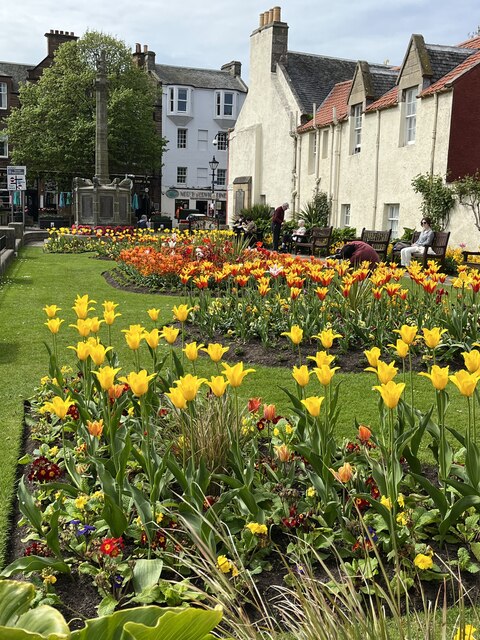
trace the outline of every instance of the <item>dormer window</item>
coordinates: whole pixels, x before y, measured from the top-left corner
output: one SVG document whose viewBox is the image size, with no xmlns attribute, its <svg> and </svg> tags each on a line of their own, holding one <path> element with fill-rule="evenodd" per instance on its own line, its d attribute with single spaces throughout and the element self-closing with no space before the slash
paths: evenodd
<svg viewBox="0 0 480 640">
<path fill-rule="evenodd" d="M 405 144 L 407 145 L 415 143 L 416 133 L 416 117 L 417 95 L 418 88 L 416 87 L 406 89 L 405 94 Z"/>
<path fill-rule="evenodd" d="M 358 154 L 361 150 L 362 119 L 362 104 L 360 103 L 352 106 L 351 119 L 352 117 L 351 124 L 352 146 L 352 154 Z"/>
<path fill-rule="evenodd" d="M 217 91 L 215 94 L 215 118 L 235 118 L 236 104 L 236 97 L 235 93 L 231 92 L 223 91 Z"/>
<path fill-rule="evenodd" d="M 168 114 L 171 115 L 189 115 L 191 110 L 191 89 L 186 87 L 169 87 Z"/>
</svg>

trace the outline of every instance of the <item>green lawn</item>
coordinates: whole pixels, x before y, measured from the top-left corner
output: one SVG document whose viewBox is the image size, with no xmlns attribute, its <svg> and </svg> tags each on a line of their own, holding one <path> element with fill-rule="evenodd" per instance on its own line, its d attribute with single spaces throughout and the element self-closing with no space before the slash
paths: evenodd
<svg viewBox="0 0 480 640">
<path fill-rule="evenodd" d="M 153 326 L 145 310 L 154 306 L 161 309 L 160 322 L 165 323 L 172 321 L 171 307 L 183 301 L 178 297 L 129 293 L 111 287 L 103 280 L 102 272 L 113 267 L 113 263 L 93 259 L 90 254 L 72 255 L 44 254 L 41 248 L 28 247 L 23 249 L 0 285 L 0 438 L 3 443 L 2 472 L 0 476 L 0 555 L 4 556 L 8 531 L 8 520 L 22 432 L 23 401 L 30 397 L 40 378 L 48 373 L 48 359 L 44 341 L 51 345 L 51 336 L 44 324 L 46 317 L 42 309 L 47 304 L 55 304 L 62 308 L 58 316 L 65 319 L 58 336 L 59 361 L 63 364 L 74 365 L 74 352 L 65 348 L 79 341 L 78 333 L 67 325 L 76 321 L 72 307 L 75 296 L 87 293 L 95 300 L 98 315 L 102 316 L 101 302 L 112 299 L 120 304 L 116 310 L 122 314 L 112 328 L 113 341 L 118 353 L 125 374 L 133 368 L 132 352 L 127 348 L 121 330 L 134 323 L 140 323 L 147 327 Z M 341 380 L 341 411 L 338 426 L 339 435 L 351 438 L 355 438 L 354 419 L 375 428 L 378 423 L 378 394 L 371 391 L 371 387 L 378 382 L 372 373 L 359 374 L 337 374 L 334 380 Z M 290 369 L 258 367 L 255 374 L 248 376 L 240 389 L 242 398 L 260 395 L 265 402 L 275 403 L 280 412 L 286 412 L 289 406 L 288 399 L 282 388 L 295 391 Z M 466 404 L 453 387 L 450 389 L 451 401 L 448 416 L 450 425 L 463 431 L 466 421 Z M 415 376 L 415 406 L 425 410 L 435 398 L 429 380 Z M 199 362 L 198 373 L 209 376 L 215 371 L 206 356 Z M 147 368 L 151 365 L 147 347 L 142 347 L 141 364 Z M 312 381 L 308 388 L 308 395 L 322 394 L 322 390 L 317 382 Z M 102 327 L 102 336 L 106 337 L 106 329 Z"/>
</svg>

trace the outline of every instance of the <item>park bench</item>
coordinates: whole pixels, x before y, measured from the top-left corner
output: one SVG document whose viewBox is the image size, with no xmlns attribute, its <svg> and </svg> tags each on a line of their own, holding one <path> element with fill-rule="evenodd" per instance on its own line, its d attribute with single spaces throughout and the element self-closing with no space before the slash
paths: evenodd
<svg viewBox="0 0 480 640">
<path fill-rule="evenodd" d="M 463 256 L 464 264 L 469 267 L 477 269 L 480 269 L 480 251 L 471 251 L 465 250 L 462 252 Z"/>
<path fill-rule="evenodd" d="M 383 231 L 369 230 L 363 227 L 360 240 L 370 245 L 377 253 L 381 261 L 386 261 L 388 249 L 391 237 L 392 230 Z"/>
<path fill-rule="evenodd" d="M 446 253 L 450 236 L 450 232 L 438 231 L 434 233 L 434 238 L 431 247 L 434 253 L 433 254 L 428 252 L 428 247 L 419 248 L 419 251 L 412 255 L 412 258 L 422 263 L 423 267 L 426 267 L 429 260 L 439 261 L 443 268 L 445 261 Z M 411 245 L 415 244 L 419 237 L 420 233 L 419 231 L 415 231 L 412 237 Z M 400 257 L 400 250 L 393 250 L 393 258 Z"/>
<path fill-rule="evenodd" d="M 320 256 L 320 253 L 324 252 L 328 254 L 330 247 L 333 229 L 333 225 L 329 227 L 312 227 L 309 234 L 308 239 L 304 242 L 292 242 L 292 249 L 295 254 L 299 253 L 300 250 L 305 249 L 313 256 L 317 251 Z"/>
</svg>

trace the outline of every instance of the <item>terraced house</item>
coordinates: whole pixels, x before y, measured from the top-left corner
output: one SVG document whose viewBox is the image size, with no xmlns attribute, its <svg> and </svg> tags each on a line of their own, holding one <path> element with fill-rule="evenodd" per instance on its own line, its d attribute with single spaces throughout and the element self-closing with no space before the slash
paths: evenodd
<svg viewBox="0 0 480 640">
<path fill-rule="evenodd" d="M 251 203 L 266 202 L 272 205 L 288 201 L 292 215 L 299 211 L 318 190 L 326 191 L 332 199 L 331 223 L 336 226 L 378 229 L 392 228 L 393 236 L 401 235 L 404 227 L 419 227 L 421 196 L 412 189 L 412 179 L 419 174 L 441 175 L 449 182 L 475 173 L 480 166 L 480 37 L 474 37 L 455 46 L 427 44 L 421 35 L 412 35 L 400 67 L 288 51 L 288 25 L 282 21 L 277 7 L 260 15 L 260 25 L 251 35 L 251 76 L 248 96 L 231 137 L 229 183 L 233 193 L 229 206 L 230 216 Z M 480 237 L 470 210 L 457 205 L 450 217 L 451 244 L 464 243 L 475 249 L 480 242 Z"/>
</svg>

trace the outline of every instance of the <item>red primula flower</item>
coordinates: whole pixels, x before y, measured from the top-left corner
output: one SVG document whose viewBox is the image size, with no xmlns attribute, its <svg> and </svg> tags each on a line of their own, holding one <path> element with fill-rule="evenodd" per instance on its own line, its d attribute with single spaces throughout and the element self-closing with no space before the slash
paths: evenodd
<svg viewBox="0 0 480 640">
<path fill-rule="evenodd" d="M 102 543 L 100 547 L 100 552 L 111 557 L 117 557 L 121 552 L 124 547 L 124 543 L 122 537 L 117 538 L 105 538 Z"/>
</svg>

